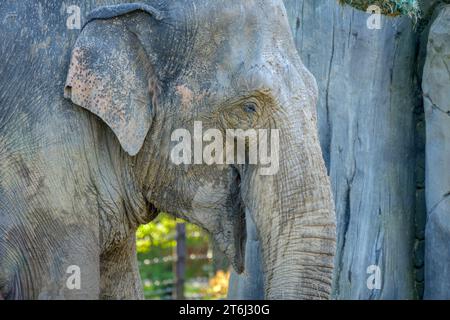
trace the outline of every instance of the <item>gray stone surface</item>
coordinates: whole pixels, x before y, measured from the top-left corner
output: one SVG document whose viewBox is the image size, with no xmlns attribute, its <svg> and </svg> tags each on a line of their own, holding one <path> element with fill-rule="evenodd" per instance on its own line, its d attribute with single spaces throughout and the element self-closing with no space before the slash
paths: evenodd
<svg viewBox="0 0 450 320">
<path fill-rule="evenodd" d="M 425 113 L 426 117 L 426 190 L 427 216 L 425 251 L 425 298 L 432 299 L 450 299 L 450 5 L 443 7 L 430 29 L 426 61 L 424 69 L 422 88 L 423 87 Z"/>
<path fill-rule="evenodd" d="M 297 47 L 304 63 L 316 78 L 320 90 L 318 106 L 319 130 L 324 157 L 331 177 L 338 223 L 338 246 L 334 287 L 334 299 L 409 299 L 419 296 L 423 258 L 420 252 L 423 245 L 423 210 L 421 191 L 416 189 L 416 176 L 421 176 L 417 164 L 416 140 L 417 107 L 421 104 L 415 79 L 416 65 L 416 36 L 411 22 L 407 17 L 393 18 L 383 17 L 381 30 L 368 30 L 366 22 L 369 15 L 346 6 L 342 7 L 329 0 L 285 0 Z M 381 273 L 381 289 L 369 290 L 367 286 L 367 268 L 372 265 L 379 266 Z M 233 298 L 247 298 L 254 294 L 252 286 L 243 285 L 237 296 L 232 294 Z M 253 258 L 247 266 L 251 272 L 259 262 Z M 238 280 L 233 278 L 231 291 Z"/>
</svg>

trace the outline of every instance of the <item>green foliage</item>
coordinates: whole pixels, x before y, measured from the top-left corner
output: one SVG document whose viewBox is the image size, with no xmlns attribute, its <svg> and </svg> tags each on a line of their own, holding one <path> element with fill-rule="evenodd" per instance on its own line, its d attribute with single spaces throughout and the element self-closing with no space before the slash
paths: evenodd
<svg viewBox="0 0 450 320">
<path fill-rule="evenodd" d="M 136 232 L 137 242 L 137 253 L 147 253 L 155 248 L 164 249 L 172 248 L 176 246 L 175 235 L 175 231 L 177 220 L 174 218 L 166 214 L 160 214 L 155 220 L 148 224 L 140 226 Z M 208 236 L 202 229 L 192 224 L 186 224 L 187 244 L 189 247 L 201 245 L 208 243 Z M 180 219 L 178 222 L 182 222 Z"/>
<path fill-rule="evenodd" d="M 176 243 L 174 239 L 174 235 L 176 224 L 176 220 L 165 214 L 161 214 L 152 222 L 146 225 L 143 225 L 139 227 L 136 233 L 137 241 L 137 253 L 146 253 L 150 251 L 152 247 L 154 248 L 158 247 L 162 249 L 170 248 L 174 247 Z"/>
<path fill-rule="evenodd" d="M 388 15 L 394 16 L 401 15 L 407 15 L 414 18 L 418 18 L 420 10 L 418 0 L 338 0 L 342 4 L 347 4 L 352 6 L 358 9 L 366 11 L 370 5 L 376 5 L 381 8 L 383 14 Z"/>
<path fill-rule="evenodd" d="M 140 273 L 143 280 L 144 294 L 147 299 L 156 299 L 167 298 L 170 294 L 174 278 L 173 269 L 173 260 L 176 243 L 175 239 L 177 222 L 183 222 L 165 214 L 160 214 L 155 220 L 148 224 L 139 227 L 136 233 L 136 240 Z M 188 260 L 186 266 L 186 272 L 185 276 L 187 282 L 185 288 L 186 294 L 202 294 L 202 287 L 189 282 L 191 280 L 195 278 L 208 278 L 212 273 L 212 265 L 210 259 Z M 209 250 L 209 237 L 203 230 L 193 224 L 186 223 L 186 245 L 188 250 L 187 255 L 206 256 Z"/>
</svg>

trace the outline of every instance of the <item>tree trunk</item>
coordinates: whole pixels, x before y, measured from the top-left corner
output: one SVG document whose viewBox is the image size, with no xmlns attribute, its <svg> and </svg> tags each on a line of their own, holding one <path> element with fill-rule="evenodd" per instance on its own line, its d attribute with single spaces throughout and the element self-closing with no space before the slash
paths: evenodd
<svg viewBox="0 0 450 320">
<path fill-rule="evenodd" d="M 450 168 L 450 39 L 450 4 L 440 10 L 430 29 L 426 62 L 423 77 L 423 85 L 427 132 L 426 155 L 427 164 L 426 169 L 426 192 L 427 214 L 426 239 L 425 270 L 425 299 L 450 299 Z"/>
</svg>

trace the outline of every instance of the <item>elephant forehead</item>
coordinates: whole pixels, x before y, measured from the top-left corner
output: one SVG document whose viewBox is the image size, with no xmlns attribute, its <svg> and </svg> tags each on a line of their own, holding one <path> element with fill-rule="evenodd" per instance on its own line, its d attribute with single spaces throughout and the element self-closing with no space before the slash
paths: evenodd
<svg viewBox="0 0 450 320">
<path fill-rule="evenodd" d="M 223 3 L 205 4 L 203 8 L 205 12 L 197 14 L 199 32 L 195 38 L 194 50 L 192 65 L 195 70 L 190 74 L 199 79 L 205 79 L 205 74 L 209 74 L 214 78 L 226 84 L 231 77 L 234 82 L 241 75 L 255 67 L 263 66 L 268 74 L 280 74 L 284 67 L 282 62 L 298 60 L 296 49 L 292 39 L 285 9 L 281 1 L 231 1 L 230 5 L 228 1 Z"/>
<path fill-rule="evenodd" d="M 226 23 L 233 22 L 240 25 L 247 24 L 251 24 L 257 22 L 265 21 L 269 23 L 273 22 L 273 18 L 280 14 L 282 15 L 285 11 L 283 1 L 281 0 L 249 0 L 243 1 L 239 0 L 215 1 L 206 2 L 202 0 L 203 1 L 195 1 L 194 4 L 196 10 L 206 22 L 212 14 L 216 23 Z"/>
<path fill-rule="evenodd" d="M 260 49 L 261 45 L 268 42 L 273 46 L 272 42 L 281 39 L 289 38 L 290 29 L 286 11 L 282 1 L 274 0 L 260 0 L 242 1 L 231 0 L 227 1 L 197 1 L 193 3 L 195 9 L 179 11 L 177 20 L 183 19 L 189 25 L 195 24 L 197 31 L 197 38 L 202 38 L 209 42 L 201 44 L 204 50 L 210 50 L 213 46 L 223 47 L 223 45 L 246 48 L 253 47 Z M 277 38 L 272 36 L 277 34 Z"/>
</svg>

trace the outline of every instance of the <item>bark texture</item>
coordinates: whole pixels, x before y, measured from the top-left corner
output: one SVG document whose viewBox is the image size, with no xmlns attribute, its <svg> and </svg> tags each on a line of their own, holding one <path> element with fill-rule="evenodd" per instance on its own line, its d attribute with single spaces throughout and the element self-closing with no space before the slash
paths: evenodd
<svg viewBox="0 0 450 320">
<path fill-rule="evenodd" d="M 427 55 L 422 82 L 427 131 L 426 148 L 426 194 L 427 214 L 425 268 L 425 298 L 432 299 L 450 299 L 450 155 L 450 5 L 446 5 L 439 12 L 431 27 L 428 40 Z"/>
</svg>

